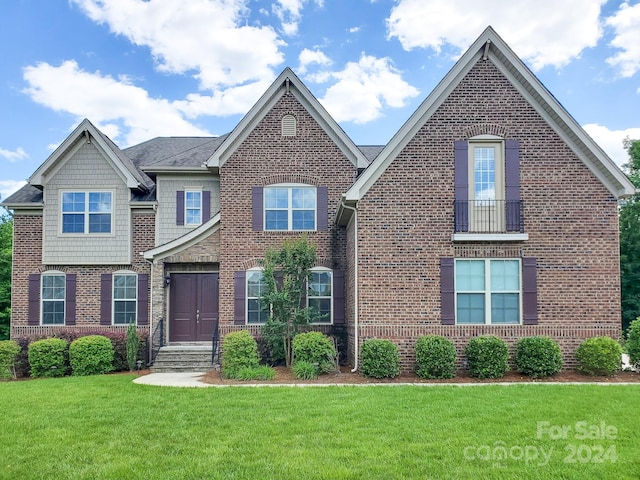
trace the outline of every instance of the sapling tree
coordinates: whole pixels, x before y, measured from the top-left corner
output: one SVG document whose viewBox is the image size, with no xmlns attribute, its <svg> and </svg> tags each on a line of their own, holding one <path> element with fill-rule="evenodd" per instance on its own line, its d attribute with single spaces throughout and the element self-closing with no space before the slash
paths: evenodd
<svg viewBox="0 0 640 480">
<path fill-rule="evenodd" d="M 269 310 L 269 318 L 263 329 L 263 334 L 268 337 L 281 339 L 285 363 L 289 367 L 292 363 L 292 340 L 301 326 L 313 321 L 315 312 L 309 309 L 306 305 L 307 283 L 310 276 L 310 269 L 316 264 L 316 255 L 315 246 L 311 244 L 304 238 L 284 242 L 280 249 L 270 249 L 266 252 L 263 264 L 263 276 L 265 287 L 261 300 L 262 307 Z M 271 343 L 270 348 L 275 348 Z"/>
</svg>

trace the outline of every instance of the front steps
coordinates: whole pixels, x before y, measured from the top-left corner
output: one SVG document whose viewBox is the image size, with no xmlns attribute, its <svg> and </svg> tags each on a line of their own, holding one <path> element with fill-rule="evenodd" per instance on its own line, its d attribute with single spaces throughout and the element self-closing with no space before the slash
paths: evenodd
<svg viewBox="0 0 640 480">
<path fill-rule="evenodd" d="M 152 373 L 204 372 L 211 371 L 214 367 L 211 362 L 212 356 L 212 348 L 211 344 L 205 345 L 187 344 L 181 345 L 172 345 L 161 347 L 158 353 L 154 363 L 150 368 Z"/>
</svg>

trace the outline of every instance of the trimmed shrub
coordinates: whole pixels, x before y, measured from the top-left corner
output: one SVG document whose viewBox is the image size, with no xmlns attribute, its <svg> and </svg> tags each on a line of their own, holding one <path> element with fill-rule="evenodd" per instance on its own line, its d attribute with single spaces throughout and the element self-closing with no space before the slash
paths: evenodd
<svg viewBox="0 0 640 480">
<path fill-rule="evenodd" d="M 364 376 L 375 378 L 390 378 L 397 377 L 400 373 L 400 365 L 398 349 L 397 345 L 389 340 L 383 339 L 367 339 L 363 344 L 361 350 L 361 371 Z"/>
<path fill-rule="evenodd" d="M 127 364 L 130 372 L 131 371 L 135 370 L 137 366 L 138 355 L 140 340 L 137 331 L 136 326 L 132 323 L 130 323 L 127 329 L 126 338 L 126 347 L 125 345 Z"/>
<path fill-rule="evenodd" d="M 486 335 L 471 338 L 465 349 L 465 353 L 467 360 L 467 366 L 470 376 L 481 379 L 490 378 L 501 378 L 508 370 L 508 348 L 506 342 L 496 336 L 490 335 Z"/>
<path fill-rule="evenodd" d="M 222 373 L 227 378 L 236 378 L 240 370 L 244 368 L 256 368 L 259 364 L 259 360 L 256 340 L 253 337 L 248 331 L 244 330 L 227 334 L 224 338 L 222 348 Z"/>
<path fill-rule="evenodd" d="M 91 335 L 78 338 L 69 345 L 69 358 L 72 369 L 72 375 L 77 376 L 95 375 L 104 374 L 113 371 L 114 351 L 112 343 L 108 338 L 98 335 Z"/>
<path fill-rule="evenodd" d="M 15 370 L 14 366 L 18 355 L 20 353 L 21 349 L 17 342 L 10 340 L 0 341 L 0 378 L 8 379 L 9 378 L 15 378 Z"/>
<path fill-rule="evenodd" d="M 244 367 L 239 369 L 236 374 L 235 378 L 239 380 L 247 381 L 254 380 L 273 380 L 276 374 L 275 370 L 271 367 L 264 365 L 260 365 L 255 367 Z"/>
<path fill-rule="evenodd" d="M 292 368 L 293 373 L 296 378 L 305 380 L 309 380 L 317 378 L 318 374 L 318 368 L 315 364 L 305 361 L 296 361 Z"/>
<path fill-rule="evenodd" d="M 69 369 L 68 354 L 68 345 L 67 341 L 57 338 L 50 338 L 35 341 L 28 346 L 28 353 L 30 368 L 31 377 L 61 377 L 66 375 Z"/>
<path fill-rule="evenodd" d="M 286 328 L 286 323 L 275 321 L 270 317 L 267 322 L 261 327 L 261 342 L 259 343 L 261 359 L 267 363 L 274 365 L 283 365 L 285 362 L 285 356 L 284 339 Z"/>
<path fill-rule="evenodd" d="M 629 355 L 630 363 L 637 368 L 640 367 L 640 317 L 633 321 L 630 325 L 627 332 L 626 346 L 627 352 Z"/>
<path fill-rule="evenodd" d="M 453 343 L 447 338 L 437 335 L 419 336 L 415 346 L 416 360 L 417 365 L 416 369 L 416 373 L 419 377 L 430 379 L 446 379 L 455 377 L 456 369 L 456 349 Z"/>
<path fill-rule="evenodd" d="M 318 365 L 319 372 L 323 373 L 327 373 L 335 370 L 335 361 L 336 353 L 334 345 L 331 339 L 320 332 L 308 332 L 302 333 L 295 336 L 292 343 L 292 347 L 294 363 L 300 361 L 304 361 Z"/>
<path fill-rule="evenodd" d="M 618 342 L 609 337 L 603 336 L 588 338 L 582 342 L 576 351 L 576 356 L 578 363 L 578 371 L 591 375 L 607 376 L 612 375 L 621 368 L 621 363 L 622 347 Z"/>
<path fill-rule="evenodd" d="M 515 360 L 516 367 L 518 372 L 523 373 L 533 378 L 537 378 L 551 376 L 560 372 L 562 368 L 562 353 L 558 343 L 554 340 L 547 336 L 532 336 L 519 339 L 516 345 Z"/>
</svg>

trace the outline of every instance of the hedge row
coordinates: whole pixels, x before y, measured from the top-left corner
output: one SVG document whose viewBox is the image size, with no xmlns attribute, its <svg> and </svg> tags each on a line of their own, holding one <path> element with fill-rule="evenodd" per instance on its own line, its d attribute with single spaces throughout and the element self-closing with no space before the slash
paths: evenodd
<svg viewBox="0 0 640 480">
<path fill-rule="evenodd" d="M 68 351 L 68 345 L 75 340 L 82 337 L 97 335 L 104 337 L 110 340 L 114 350 L 113 367 L 112 371 L 129 371 L 127 359 L 126 344 L 127 335 L 126 331 L 114 331 L 98 328 L 89 330 L 61 329 L 52 336 L 40 335 L 21 336 L 13 339 L 19 346 L 20 350 L 15 361 L 15 372 L 17 377 L 27 377 L 31 376 L 31 367 L 29 361 L 29 346 L 34 342 L 49 338 L 57 338 L 65 341 Z M 144 366 L 149 365 L 148 333 L 144 332 L 138 332 L 140 339 L 138 349 L 137 358 Z M 68 352 L 66 359 L 68 366 Z"/>
</svg>

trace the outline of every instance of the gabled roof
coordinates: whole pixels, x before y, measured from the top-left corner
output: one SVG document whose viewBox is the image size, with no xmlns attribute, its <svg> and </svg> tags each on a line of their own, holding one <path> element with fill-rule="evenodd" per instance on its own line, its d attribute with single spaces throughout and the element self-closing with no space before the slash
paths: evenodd
<svg viewBox="0 0 640 480">
<path fill-rule="evenodd" d="M 42 208 L 43 196 L 43 191 L 40 189 L 29 184 L 26 184 L 20 189 L 5 199 L 0 205 L 8 209 L 38 207 Z"/>
<path fill-rule="evenodd" d="M 128 156 L 123 153 L 111 140 L 94 126 L 88 119 L 84 119 L 78 126 L 32 175 L 29 179 L 29 183 L 34 186 L 44 186 L 47 175 L 69 151 L 72 148 L 80 141 L 89 140 L 94 141 L 97 146 L 108 158 L 126 182 L 128 188 L 134 189 L 149 190 L 154 186 L 153 181 L 145 174 L 136 167 Z"/>
<path fill-rule="evenodd" d="M 343 196 L 345 201 L 352 204 L 361 199 L 418 131 L 457 86 L 480 58 L 490 59 L 513 85 L 615 197 L 619 198 L 635 193 L 634 186 L 617 166 L 583 129 L 497 34 L 492 28 L 488 27 L 466 52 L 390 141 L 376 159 Z"/>
<path fill-rule="evenodd" d="M 211 168 L 220 168 L 281 97 L 290 91 L 325 131 L 355 167 L 366 168 L 369 162 L 363 154 L 296 75 L 287 67 L 283 71 L 223 142 L 208 160 L 207 166 Z"/>
<path fill-rule="evenodd" d="M 218 212 L 206 222 L 184 235 L 155 248 L 142 252 L 144 259 L 150 261 L 158 260 L 177 253 L 199 242 L 220 228 L 220 213 Z"/>
</svg>

